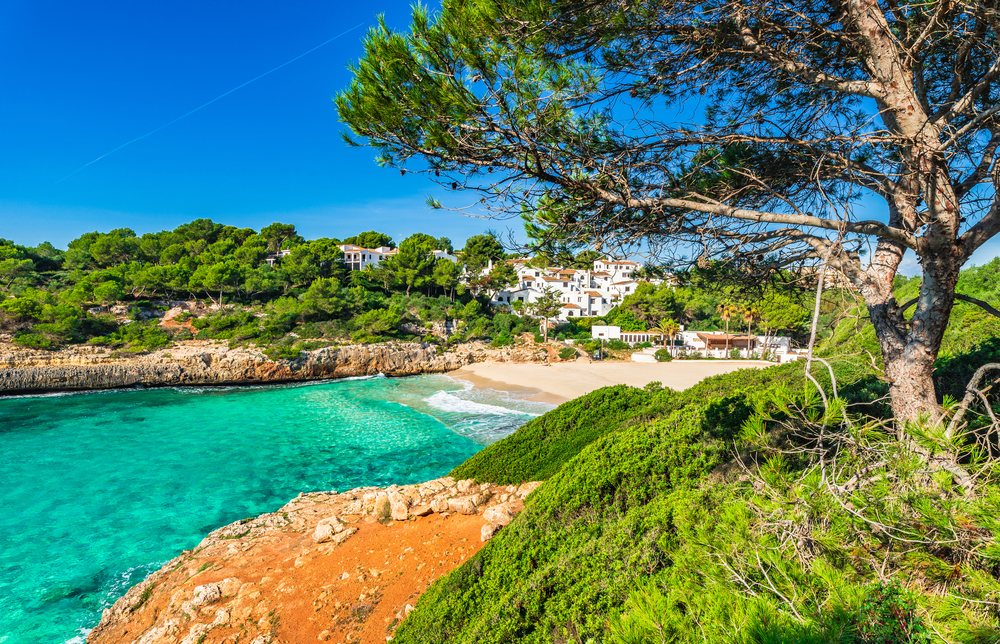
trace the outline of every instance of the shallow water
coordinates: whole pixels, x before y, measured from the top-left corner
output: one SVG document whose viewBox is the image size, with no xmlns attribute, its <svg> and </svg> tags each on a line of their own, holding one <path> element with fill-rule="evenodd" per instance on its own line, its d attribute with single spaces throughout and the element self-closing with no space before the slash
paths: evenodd
<svg viewBox="0 0 1000 644">
<path fill-rule="evenodd" d="M 486 445 L 509 433 L 550 406 L 519 400 L 501 392 L 475 390 L 442 376 L 423 376 L 401 379 L 372 378 L 269 387 L 135 390 L 0 399 L 0 644 L 79 641 L 118 596 L 182 550 L 195 546 L 209 531 L 236 520 L 275 510 L 300 492 L 422 481 L 442 475 Z"/>
</svg>

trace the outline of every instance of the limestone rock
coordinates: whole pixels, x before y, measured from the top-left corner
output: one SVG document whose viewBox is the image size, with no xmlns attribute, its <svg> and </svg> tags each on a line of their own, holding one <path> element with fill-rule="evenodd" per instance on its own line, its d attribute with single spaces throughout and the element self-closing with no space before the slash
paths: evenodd
<svg viewBox="0 0 1000 644">
<path fill-rule="evenodd" d="M 430 506 L 431 510 L 438 513 L 445 512 L 449 510 L 449 499 L 440 497 L 437 497 L 431 501 Z"/>
<path fill-rule="evenodd" d="M 235 577 L 230 577 L 219 582 L 219 587 L 221 592 L 224 597 L 231 597 L 237 595 L 242 585 L 241 580 Z"/>
<path fill-rule="evenodd" d="M 332 541 L 337 544 L 341 544 L 357 532 L 357 528 L 347 528 L 340 532 L 336 534 L 332 537 Z"/>
<path fill-rule="evenodd" d="M 466 496 L 464 497 L 453 498 L 448 500 L 448 510 L 452 512 L 468 515 L 476 514 L 477 506 L 473 496 Z"/>
<path fill-rule="evenodd" d="M 489 540 L 498 533 L 503 526 L 493 523 L 488 523 L 482 526 L 481 533 L 481 541 L 485 542 Z"/>
<path fill-rule="evenodd" d="M 412 515 L 418 517 L 422 517 L 427 516 L 433 513 L 433 508 L 429 505 L 419 505 L 411 508 L 410 511 Z"/>
<path fill-rule="evenodd" d="M 508 525 L 513 518 L 506 506 L 502 505 L 490 506 L 484 511 L 483 516 L 484 520 L 504 526 Z"/>
<path fill-rule="evenodd" d="M 409 502 L 404 495 L 397 492 L 390 492 L 387 498 L 390 505 L 390 511 L 392 519 L 396 521 L 405 521 L 409 516 Z"/>
<path fill-rule="evenodd" d="M 218 601 L 222 598 L 223 594 L 220 588 L 219 584 L 212 583 L 195 587 L 191 604 L 197 607 L 209 605 Z"/>
<path fill-rule="evenodd" d="M 473 492 L 478 491 L 478 486 L 473 479 L 465 479 L 457 482 L 458 491 L 463 494 L 467 494 Z"/>
</svg>

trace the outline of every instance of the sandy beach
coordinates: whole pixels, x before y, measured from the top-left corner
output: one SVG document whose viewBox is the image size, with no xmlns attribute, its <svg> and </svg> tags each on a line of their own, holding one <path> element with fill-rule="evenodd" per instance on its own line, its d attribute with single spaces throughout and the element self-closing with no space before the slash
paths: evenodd
<svg viewBox="0 0 1000 644">
<path fill-rule="evenodd" d="M 533 363 L 526 364 L 508 363 L 476 363 L 448 374 L 454 378 L 470 382 L 474 386 L 512 392 L 540 402 L 559 404 L 603 387 L 620 384 L 642 387 L 657 380 L 667 387 L 677 390 L 689 388 L 704 378 L 746 368 L 762 368 L 772 364 L 766 362 L 738 360 L 675 361 L 668 363 L 603 362 L 597 363 L 566 362 L 549 365 Z"/>
</svg>

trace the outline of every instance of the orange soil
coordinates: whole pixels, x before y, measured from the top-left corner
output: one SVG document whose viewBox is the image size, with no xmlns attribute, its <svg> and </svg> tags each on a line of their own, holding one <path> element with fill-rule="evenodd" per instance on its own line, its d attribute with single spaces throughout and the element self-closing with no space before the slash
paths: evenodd
<svg viewBox="0 0 1000 644">
<path fill-rule="evenodd" d="M 148 600 L 132 612 L 127 622 L 100 633 L 99 642 L 132 642 L 156 622 L 180 593 L 189 597 L 194 587 L 236 577 L 243 583 L 237 598 L 225 608 L 230 611 L 229 622 L 215 625 L 199 643 L 249 643 L 261 634 L 270 635 L 272 644 L 286 644 L 328 641 L 335 643 L 385 643 L 406 610 L 433 581 L 457 566 L 481 548 L 480 531 L 484 523 L 481 515 L 433 514 L 400 522 L 377 523 L 369 516 L 353 524 L 359 531 L 341 545 L 313 543 L 310 532 L 278 532 L 278 538 L 255 545 L 238 556 L 219 557 L 221 548 L 210 546 L 159 578 Z M 181 638 L 195 622 L 212 623 L 222 603 L 202 608 L 192 621 L 180 626 Z M 313 511 L 317 519 L 329 513 L 321 503 Z"/>
</svg>

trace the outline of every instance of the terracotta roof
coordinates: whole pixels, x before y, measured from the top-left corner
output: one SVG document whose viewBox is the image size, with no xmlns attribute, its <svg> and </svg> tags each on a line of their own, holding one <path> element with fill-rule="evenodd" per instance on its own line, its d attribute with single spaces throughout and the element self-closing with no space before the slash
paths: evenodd
<svg viewBox="0 0 1000 644">
<path fill-rule="evenodd" d="M 585 291 L 585 294 L 592 297 L 602 297 L 604 296 L 600 293 L 596 291 Z"/>
<path fill-rule="evenodd" d="M 591 275 L 596 276 L 610 276 L 611 274 L 607 272 L 595 272 Z"/>
<path fill-rule="evenodd" d="M 700 340 L 718 340 L 725 341 L 727 338 L 731 341 L 744 340 L 752 339 L 757 340 L 756 336 L 734 335 L 728 335 L 724 333 L 719 333 L 715 334 L 709 333 L 696 333 Z"/>
<path fill-rule="evenodd" d="M 548 281 L 560 281 L 558 282 L 566 281 L 565 278 L 561 278 L 545 276 L 542 276 L 541 279 Z"/>
<path fill-rule="evenodd" d="M 557 271 L 558 274 L 574 274 L 578 271 L 571 269 L 565 269 Z"/>
<path fill-rule="evenodd" d="M 570 303 L 567 303 L 561 307 L 565 309 L 568 308 L 579 309 L 583 307 Z"/>
<path fill-rule="evenodd" d="M 613 285 L 621 285 L 637 283 L 633 280 L 624 280 L 626 281 L 614 282 Z"/>
</svg>

